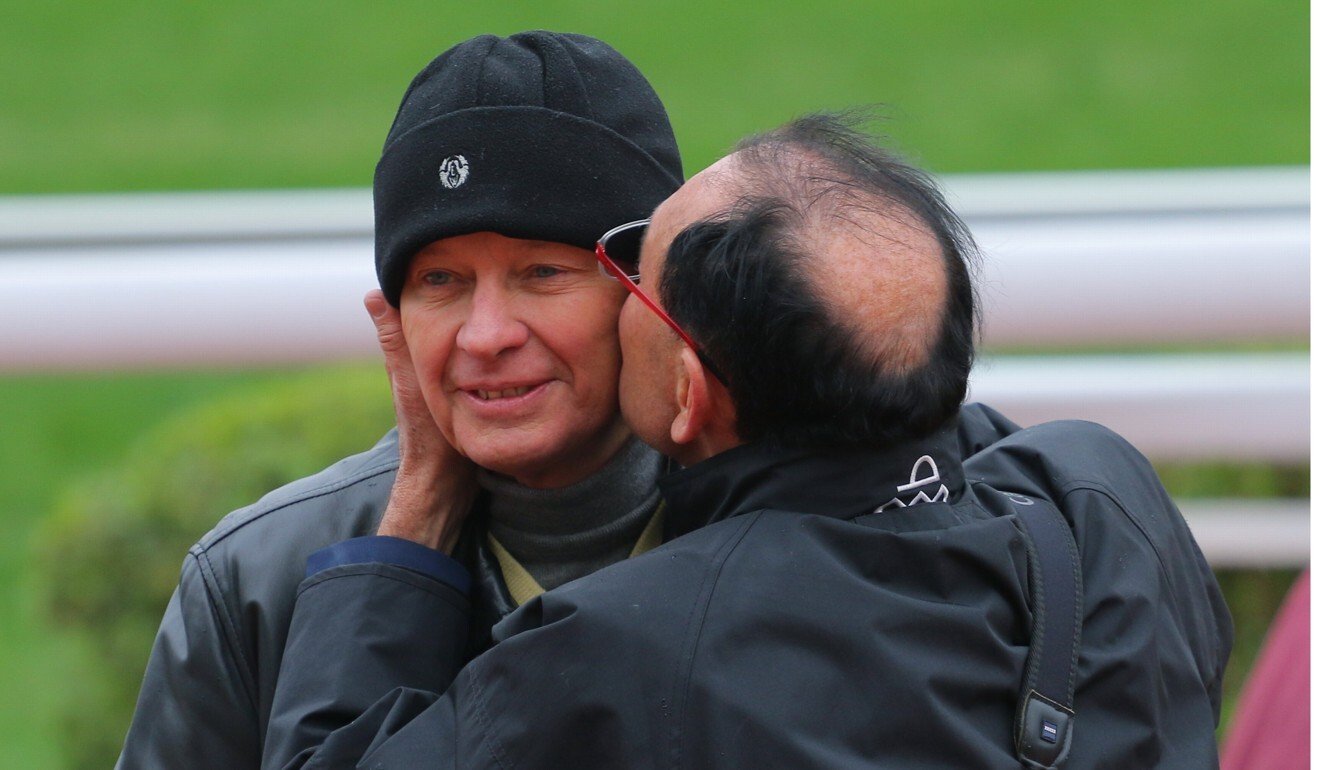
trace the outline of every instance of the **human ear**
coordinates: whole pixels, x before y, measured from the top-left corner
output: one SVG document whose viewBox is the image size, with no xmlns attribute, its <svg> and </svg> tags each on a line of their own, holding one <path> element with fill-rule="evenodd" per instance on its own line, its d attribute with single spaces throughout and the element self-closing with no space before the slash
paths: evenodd
<svg viewBox="0 0 1320 770">
<path fill-rule="evenodd" d="M 679 360 L 675 363 L 678 368 L 675 385 L 675 402 L 678 410 L 671 424 L 670 437 L 675 444 L 681 446 L 691 444 L 706 428 L 711 418 L 711 393 L 705 369 L 693 350 L 685 345 L 679 347 Z"/>
</svg>

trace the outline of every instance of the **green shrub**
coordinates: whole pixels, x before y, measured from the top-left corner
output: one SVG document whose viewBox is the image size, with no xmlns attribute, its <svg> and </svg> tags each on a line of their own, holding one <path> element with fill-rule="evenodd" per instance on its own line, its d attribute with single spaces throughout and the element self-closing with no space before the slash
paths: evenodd
<svg viewBox="0 0 1320 770">
<path fill-rule="evenodd" d="M 187 548 L 229 511 L 249 503 L 271 489 L 316 471 L 340 457 L 366 449 L 394 423 L 385 374 L 378 368 L 323 369 L 279 385 L 247 392 L 172 415 L 140 437 L 118 467 L 78 481 L 58 496 L 53 511 L 38 534 L 36 558 L 45 591 L 42 604 L 55 624 L 80 638 L 90 657 L 60 714 L 69 767 L 111 767 L 126 730 L 154 635 L 173 589 Z"/>
</svg>

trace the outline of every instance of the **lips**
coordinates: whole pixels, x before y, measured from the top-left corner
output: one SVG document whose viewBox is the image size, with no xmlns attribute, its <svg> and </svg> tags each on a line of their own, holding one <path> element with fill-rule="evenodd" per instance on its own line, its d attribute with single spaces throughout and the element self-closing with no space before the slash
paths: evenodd
<svg viewBox="0 0 1320 770">
<path fill-rule="evenodd" d="M 483 389 L 470 390 L 469 392 L 474 394 L 483 401 L 488 401 L 493 399 L 517 397 L 525 394 L 531 390 L 533 386 L 527 385 L 501 389 L 481 390 Z"/>
<path fill-rule="evenodd" d="M 534 384 L 512 385 L 505 383 L 480 383 L 481 387 L 462 389 L 458 400 L 454 405 L 470 418 L 484 424 L 510 427 L 523 424 L 534 417 L 550 402 L 552 380 Z"/>
<path fill-rule="evenodd" d="M 552 380 L 530 381 L 526 379 L 513 380 L 493 379 L 478 379 L 474 378 L 463 382 L 455 383 L 455 390 L 463 395 L 468 403 L 486 408 L 492 408 L 498 405 L 508 408 L 535 399 Z"/>
</svg>

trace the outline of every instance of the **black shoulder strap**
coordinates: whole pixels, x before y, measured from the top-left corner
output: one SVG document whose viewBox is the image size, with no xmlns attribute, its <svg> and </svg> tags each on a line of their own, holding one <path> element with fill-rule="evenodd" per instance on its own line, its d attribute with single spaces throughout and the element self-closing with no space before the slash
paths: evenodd
<svg viewBox="0 0 1320 770">
<path fill-rule="evenodd" d="M 1033 629 L 1015 724 L 1015 746 L 1019 760 L 1027 767 L 1046 770 L 1062 766 L 1070 747 L 1074 722 L 1073 699 L 1078 660 L 1082 614 L 1080 563 L 1075 539 L 1062 513 L 1050 501 L 1014 493 L 1005 493 L 1013 502 L 1025 533 L 1029 562 Z"/>
</svg>

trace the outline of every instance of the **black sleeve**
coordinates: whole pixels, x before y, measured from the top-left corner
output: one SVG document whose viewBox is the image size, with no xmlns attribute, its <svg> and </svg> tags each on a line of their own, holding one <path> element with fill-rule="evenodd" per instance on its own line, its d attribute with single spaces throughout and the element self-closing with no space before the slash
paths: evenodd
<svg viewBox="0 0 1320 770">
<path fill-rule="evenodd" d="M 468 601 L 452 587 L 404 567 L 373 563 L 332 567 L 307 578 L 299 588 L 268 724 L 262 768 L 351 766 L 374 746 L 376 740 L 417 716 L 450 685 L 462 665 L 468 630 Z"/>
<path fill-rule="evenodd" d="M 452 701 L 435 693 L 399 687 L 378 701 L 350 723 L 329 734 L 321 745 L 304 749 L 286 765 L 286 770 L 349 769 L 364 765 L 371 767 L 452 769 L 456 767 L 456 718 Z"/>
<path fill-rule="evenodd" d="M 293 624 L 277 686 L 265 767 L 304 770 L 316 768 L 434 768 L 476 770 L 517 767 L 639 767 L 639 747 L 666 746 L 673 729 L 664 698 L 653 697 L 678 664 L 680 654 L 666 655 L 688 633 L 680 619 L 690 618 L 694 581 L 668 580 L 671 590 L 640 596 L 636 590 L 617 589 L 617 581 L 584 580 L 537 597 L 514 612 L 499 630 L 500 643 L 457 671 L 467 610 L 456 591 L 430 578 L 397 567 L 375 564 L 328 569 L 307 581 L 295 604 Z M 639 650 L 649 665 L 638 666 L 638 655 L 617 655 L 619 649 Z M 657 625 L 636 623 L 638 616 L 666 619 Z"/>
<path fill-rule="evenodd" d="M 1216 581 L 1183 518 L 1145 457 L 1121 437 L 1097 424 L 1063 420 L 1024 429 L 964 462 L 967 477 L 1002 491 L 1015 491 L 1049 498 L 1057 504 L 1073 530 L 1082 560 L 1083 617 L 1077 730 L 1071 756 L 1106 756 L 1122 767 L 1215 767 L 1215 741 L 1224 671 L 1232 644 L 1232 622 Z"/>
<path fill-rule="evenodd" d="M 254 701 L 249 690 L 251 676 L 226 629 L 222 613 L 213 601 L 196 554 L 190 554 L 183 566 L 178 587 L 170 600 L 154 643 L 127 737 L 116 767 L 127 770 L 186 767 L 217 770 L 255 766 L 259 760 L 259 732 L 256 722 Z"/>
</svg>

